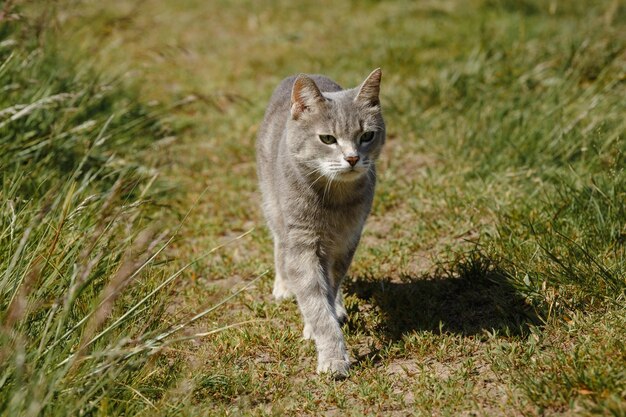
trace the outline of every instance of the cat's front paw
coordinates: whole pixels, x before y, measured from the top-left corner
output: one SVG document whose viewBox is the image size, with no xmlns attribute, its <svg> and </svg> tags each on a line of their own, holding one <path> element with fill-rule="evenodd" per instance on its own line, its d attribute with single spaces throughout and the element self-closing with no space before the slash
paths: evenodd
<svg viewBox="0 0 626 417">
<path fill-rule="evenodd" d="M 343 379 L 348 377 L 349 373 L 349 369 L 350 363 L 347 358 L 344 359 L 328 359 L 318 361 L 317 373 L 326 373 L 330 374 L 333 378 L 338 379 Z"/>
</svg>

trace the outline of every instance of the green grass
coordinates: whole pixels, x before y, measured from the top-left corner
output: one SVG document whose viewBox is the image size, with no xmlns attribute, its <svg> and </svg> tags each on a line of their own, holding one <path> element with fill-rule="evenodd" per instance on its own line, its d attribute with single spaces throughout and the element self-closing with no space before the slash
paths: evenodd
<svg viewBox="0 0 626 417">
<path fill-rule="evenodd" d="M 151 147 L 166 131 L 155 116 L 162 111 L 138 104 L 136 90 L 130 90 L 118 80 L 103 77 L 80 61 L 71 60 L 52 47 L 41 48 L 37 41 L 49 45 L 55 40 L 51 37 L 32 38 L 34 29 L 9 22 L 0 25 L 0 85 L 3 91 L 0 101 L 0 171 L 2 175 L 0 190 L 0 352 L 0 409 L 3 415 L 67 415 L 90 414 L 112 398 L 130 413 L 146 406 L 131 401 L 138 396 L 134 387 L 147 377 L 140 369 L 150 359 L 148 355 L 162 343 L 153 339 L 167 330 L 159 320 L 162 312 L 157 289 L 166 270 L 154 265 L 154 259 L 165 247 L 167 234 L 154 225 L 155 172 L 136 155 Z"/>
<path fill-rule="evenodd" d="M 49 416 L 82 409 L 93 415 L 272 415 L 295 414 L 400 415 L 626 415 L 626 171 L 625 119 L 626 109 L 626 9 L 617 1 L 514 1 L 502 0 L 395 2 L 184 2 L 147 0 L 143 2 L 59 2 L 41 32 L 51 34 L 43 48 L 23 40 L 1 50 L 4 62 L 13 49 L 19 54 L 0 75 L 1 85 L 21 85 L 1 100 L 1 109 L 60 93 L 72 94 L 0 129 L 3 193 L 1 256 L 4 271 L 16 259 L 3 292 L 27 298 L 29 307 L 17 321 L 8 299 L 2 303 L 3 345 L 16 365 L 21 345 L 27 365 L 3 367 L 2 407 L 6 415 L 27 414 L 25 398 L 51 392 L 42 413 Z M 354 363 L 349 380 L 337 382 L 315 374 L 314 345 L 301 340 L 301 322 L 295 302 L 275 303 L 271 298 L 272 246 L 259 209 L 254 160 L 254 138 L 271 91 L 282 77 L 299 72 L 322 72 L 345 86 L 354 86 L 375 67 L 383 67 L 382 99 L 389 137 L 379 169 L 379 182 L 374 208 L 345 286 L 349 321 L 344 330 Z M 39 331 L 49 317 L 58 328 L 69 328 L 94 307 L 131 256 L 132 262 L 146 252 L 134 249 L 149 226 L 155 237 L 165 230 L 178 231 L 161 256 L 118 296 L 109 324 L 179 268 L 189 265 L 170 289 L 150 299 L 150 309 L 139 311 L 93 348 L 93 352 L 125 352 L 124 336 L 144 341 L 199 312 L 207 312 L 182 332 L 189 336 L 233 324 L 246 324 L 124 360 L 91 354 L 75 371 L 57 374 L 50 366 L 79 348 L 88 326 L 64 340 L 42 363 L 39 344 L 49 333 Z M 79 276 L 91 259 L 98 259 L 90 278 L 68 310 L 52 308 L 73 284 L 57 278 Z M 78 390 L 80 378 L 108 360 L 115 364 L 104 377 Z M 214 311 L 208 309 L 267 270 L 271 271 Z M 24 20 L 41 23 L 41 9 L 24 8 Z M 17 384 L 40 377 L 55 389 L 36 391 L 41 384 Z M 32 223 L 32 231 L 21 250 L 19 241 Z M 32 275 L 46 284 L 27 289 Z M 203 258 L 207 251 L 229 241 L 230 245 Z M 95 249 L 81 255 L 93 240 Z M 95 147 L 99 135 L 108 139 Z"/>
</svg>

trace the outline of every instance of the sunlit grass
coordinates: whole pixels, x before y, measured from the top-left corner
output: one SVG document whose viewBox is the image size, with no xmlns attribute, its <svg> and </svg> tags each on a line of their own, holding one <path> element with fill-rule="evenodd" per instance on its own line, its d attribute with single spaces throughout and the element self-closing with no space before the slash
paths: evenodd
<svg viewBox="0 0 626 417">
<path fill-rule="evenodd" d="M 162 319 L 168 290 L 190 265 L 203 261 L 223 245 L 205 251 L 175 271 L 162 261 L 181 224 L 169 230 L 157 210 L 159 182 L 157 170 L 140 157 L 166 135 L 167 129 L 160 124 L 164 108 L 149 108 L 139 102 L 134 89 L 120 80 L 98 77 L 94 69 L 75 72 L 73 66 L 79 64 L 51 48 L 42 48 L 31 38 L 33 30 L 8 23 L 1 25 L 0 52 L 0 150 L 0 170 L 2 177 L 0 192 L 0 324 L 0 411 L 6 416 L 67 415 L 134 413 L 147 407 L 154 410 L 153 399 L 161 394 L 142 394 L 137 388 L 156 372 L 152 365 L 169 347 L 181 341 L 210 336 L 244 322 L 191 331 L 190 327 L 247 287 L 185 320 L 168 324 Z M 45 43 L 51 45 L 56 39 L 45 37 Z"/>
<path fill-rule="evenodd" d="M 472 411 L 479 415 L 624 414 L 625 264 L 626 147 L 624 143 L 626 11 L 618 1 L 551 1 L 293 2 L 180 2 L 151 0 L 144 2 L 86 2 L 70 7 L 60 3 L 55 32 L 73 45 L 65 53 L 141 84 L 139 97 L 120 93 L 119 106 L 141 100 L 167 107 L 182 101 L 188 104 L 159 113 L 159 124 L 150 124 L 151 107 L 137 106 L 136 117 L 151 126 L 140 135 L 150 136 L 164 128 L 169 137 L 153 148 L 126 131 L 117 111 L 107 106 L 96 123 L 82 126 L 91 134 L 72 138 L 56 156 L 70 155 L 68 169 L 54 176 L 63 185 L 86 153 L 107 156 L 87 159 L 88 169 L 102 172 L 95 183 L 53 188 L 55 231 L 83 200 L 91 187 L 104 187 L 79 213 L 85 220 L 74 224 L 77 242 L 89 242 L 98 227 L 88 222 L 101 211 L 122 170 L 136 187 L 120 187 L 114 210 L 137 213 L 134 229 L 110 230 L 116 255 L 101 268 L 101 283 L 91 293 L 96 301 L 125 262 L 139 254 L 134 245 L 149 247 L 164 229 L 181 229 L 166 251 L 172 274 L 215 247 L 255 228 L 228 251 L 187 266 L 165 298 L 168 308 L 161 317 L 138 308 L 129 330 L 116 329 L 97 348 L 103 351 L 130 334 L 149 316 L 156 327 L 192 315 L 223 298 L 232 288 L 272 267 L 271 245 L 258 209 L 253 144 L 268 96 L 281 78 L 297 72 L 322 72 L 350 88 L 376 67 L 383 67 L 382 101 L 390 135 L 380 167 L 376 202 L 345 288 L 350 319 L 345 331 L 354 362 L 350 379 L 337 383 L 314 375 L 314 346 L 300 340 L 301 325 L 296 304 L 271 301 L 269 275 L 183 332 L 185 337 L 214 328 L 260 320 L 204 340 L 170 346 L 141 369 L 124 365 L 124 382 L 91 402 L 104 413 L 219 414 L 296 414 L 303 413 L 456 415 Z M 166 278 L 149 266 L 141 285 L 130 284 L 118 302 L 129 307 Z M 60 106 L 80 91 L 53 91 L 3 105 Z M 13 166 L 3 187 L 14 196 L 27 178 L 23 169 Z M 161 210 L 142 210 L 157 187 L 159 204 L 166 204 L 176 214 L 164 220 Z M 37 155 L 38 145 L 23 134 L 25 156 Z M 18 248 L 25 225 L 11 239 L 9 262 Z M 113 131 L 122 132 L 94 148 L 93 139 Z M 150 235 L 138 233 L 155 218 L 162 220 Z M 141 165 L 158 160 L 160 177 L 151 183 L 154 170 Z M 58 130 L 60 135 L 93 118 L 89 116 Z M 24 252 L 35 258 L 37 246 L 24 245 Z M 40 187 L 30 184 L 27 193 L 45 195 Z M 20 261 L 15 265 L 26 278 L 27 263 Z M 74 93 L 42 102 L 44 98 L 67 92 Z M 82 346 L 77 334 L 73 349 Z"/>
</svg>

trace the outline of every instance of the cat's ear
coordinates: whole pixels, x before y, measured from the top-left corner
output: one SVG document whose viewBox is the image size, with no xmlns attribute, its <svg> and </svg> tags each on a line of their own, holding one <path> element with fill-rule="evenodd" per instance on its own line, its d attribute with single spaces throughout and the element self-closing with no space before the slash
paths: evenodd
<svg viewBox="0 0 626 417">
<path fill-rule="evenodd" d="M 293 86 L 291 96 L 291 113 L 293 118 L 297 120 L 303 112 L 310 110 L 324 101 L 324 98 L 319 89 L 313 80 L 304 74 L 300 74 L 296 79 Z"/>
<path fill-rule="evenodd" d="M 361 85 L 354 101 L 363 104 L 368 107 L 373 107 L 379 105 L 379 95 L 382 72 L 380 68 L 378 68 L 373 71 L 370 74 L 366 79 Z"/>
</svg>

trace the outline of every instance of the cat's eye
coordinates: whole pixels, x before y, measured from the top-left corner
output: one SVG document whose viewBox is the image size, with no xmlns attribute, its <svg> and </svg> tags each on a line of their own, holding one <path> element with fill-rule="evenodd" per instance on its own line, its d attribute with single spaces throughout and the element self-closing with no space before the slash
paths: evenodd
<svg viewBox="0 0 626 417">
<path fill-rule="evenodd" d="M 361 143 L 367 143 L 373 140 L 374 138 L 375 132 L 371 131 L 367 131 L 369 132 L 365 132 L 361 135 L 360 142 Z"/>
<path fill-rule="evenodd" d="M 320 140 L 325 144 L 330 145 L 336 143 L 337 141 L 335 137 L 331 135 L 319 135 Z"/>
</svg>

